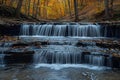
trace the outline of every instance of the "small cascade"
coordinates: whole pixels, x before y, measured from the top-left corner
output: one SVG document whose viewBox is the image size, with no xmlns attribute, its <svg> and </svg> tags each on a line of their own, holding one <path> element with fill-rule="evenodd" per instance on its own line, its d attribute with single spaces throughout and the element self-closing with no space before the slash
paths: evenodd
<svg viewBox="0 0 120 80">
<path fill-rule="evenodd" d="M 52 45 L 48 46 L 47 48 L 43 49 L 39 50 L 41 51 L 36 51 L 36 54 L 34 56 L 34 63 L 38 63 L 36 64 L 41 63 L 56 64 L 74 64 L 81 63 L 81 51 L 78 51 L 78 49 L 72 46 L 68 45 L 64 45 L 63 47 L 61 46 L 57 46 L 55 47 L 54 45 L 50 46 Z M 77 52 L 75 52 L 76 49 Z"/>
<path fill-rule="evenodd" d="M 81 48 L 70 45 L 50 45 L 46 47 L 45 47 L 40 50 L 34 51 L 36 52 L 34 56 L 34 64 L 86 64 L 98 66 L 109 66 L 109 67 L 111 66 L 109 62 L 111 60 L 110 57 L 111 56 L 105 56 L 101 53 L 97 52 L 83 52 L 85 51 L 81 49 Z"/>
<path fill-rule="evenodd" d="M 110 66 L 108 67 L 112 66 L 106 62 L 107 61 L 111 60 L 109 59 L 105 61 L 105 60 L 106 58 L 110 58 L 108 57 L 104 57 L 106 56 L 100 55 L 95 55 L 89 54 L 91 55 L 86 55 L 81 52 L 82 53 L 66 53 L 62 52 L 64 53 L 58 52 L 52 53 L 45 51 L 41 51 L 40 53 L 36 53 L 34 56 L 34 64 L 86 64 L 98 66 Z"/>
<path fill-rule="evenodd" d="M 3 48 L 0 48 L 0 67 L 4 66 L 5 65 L 4 62 L 4 55 L 5 57 L 4 51 L 5 47 L 3 43 L 1 46 Z"/>
<path fill-rule="evenodd" d="M 35 55 L 35 63 L 42 63 L 55 64 L 76 64 L 81 63 L 81 54 L 75 53 L 71 54 L 65 53 L 67 54 L 58 52 L 54 53 L 48 53 L 47 51 L 43 51 L 39 54 Z"/>
<path fill-rule="evenodd" d="M 105 58 L 104 60 L 105 57 L 104 56 L 94 55 L 85 55 L 85 63 L 94 65 L 99 66 L 104 66 Z"/>
<path fill-rule="evenodd" d="M 33 61 L 34 60 L 33 64 L 50 64 L 48 65 L 55 64 L 70 64 L 74 65 L 81 64 L 99 66 L 106 66 L 110 67 L 113 65 L 111 59 L 110 55 L 106 55 L 105 53 L 106 53 L 104 49 L 96 46 L 96 44 L 97 40 L 102 39 L 102 38 L 107 36 L 108 33 L 107 28 L 102 27 L 98 24 L 84 23 L 78 23 L 72 22 L 74 23 L 68 22 L 70 23 L 65 22 L 61 23 L 47 23 L 29 24 L 24 24 L 21 26 L 20 35 L 21 40 L 27 41 L 30 42 L 34 42 L 36 41 L 41 42 L 39 46 L 42 46 L 38 49 L 36 46 L 33 50 L 35 51 L 34 57 Z M 47 44 L 42 45 L 42 42 L 47 42 Z M 96 40 L 93 40 L 94 39 Z"/>
<path fill-rule="evenodd" d="M 96 24 L 87 24 L 73 23 L 75 24 L 67 23 L 62 24 L 52 23 L 47 23 L 45 24 L 24 24 L 22 25 L 20 35 L 27 36 L 31 36 L 29 35 L 36 36 L 72 36 L 87 37 L 100 37 L 100 25 Z"/>
<path fill-rule="evenodd" d="M 4 59 L 5 55 L 4 52 L 7 51 L 12 44 L 13 43 L 7 42 L 3 42 L 5 43 L 0 43 L 0 67 L 5 66 L 5 62 Z"/>
<path fill-rule="evenodd" d="M 4 66 L 4 57 L 5 55 L 3 51 L 0 53 L 0 67 L 3 66 Z"/>
</svg>

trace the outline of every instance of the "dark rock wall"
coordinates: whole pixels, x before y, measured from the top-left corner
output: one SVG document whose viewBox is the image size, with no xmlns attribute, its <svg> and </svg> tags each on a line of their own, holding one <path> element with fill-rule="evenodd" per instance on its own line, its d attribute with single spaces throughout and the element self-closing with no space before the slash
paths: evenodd
<svg viewBox="0 0 120 80">
<path fill-rule="evenodd" d="M 34 51 L 27 51 L 25 52 L 7 52 L 3 53 L 5 54 L 4 60 L 5 64 L 8 64 L 6 65 L 11 64 L 19 64 L 26 63 L 26 64 L 30 63 L 28 64 L 33 63 L 33 59 Z"/>
<path fill-rule="evenodd" d="M 120 38 L 120 23 L 112 24 L 114 23 L 100 23 L 101 27 L 101 36 L 104 37 L 116 38 Z"/>
<path fill-rule="evenodd" d="M 4 35 L 13 36 L 19 35 L 20 31 L 20 29 L 21 25 L 19 24 L 0 24 L 0 35 Z"/>
</svg>

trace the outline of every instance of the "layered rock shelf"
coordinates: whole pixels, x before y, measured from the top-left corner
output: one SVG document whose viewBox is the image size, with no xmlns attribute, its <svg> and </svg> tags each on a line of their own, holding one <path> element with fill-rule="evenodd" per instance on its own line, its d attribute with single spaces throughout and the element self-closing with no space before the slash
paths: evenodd
<svg viewBox="0 0 120 80">
<path fill-rule="evenodd" d="M 101 30 L 101 37 L 109 37 L 116 38 L 120 38 L 119 32 L 120 30 L 120 22 L 100 22 L 96 23 L 91 23 L 94 24 L 99 24 L 101 27 L 100 26 Z M 3 35 L 17 36 L 20 35 L 20 29 L 21 27 L 24 23 L 22 24 L 20 23 L 15 24 L 17 23 L 8 23 L 6 24 L 0 24 L 0 34 Z M 36 23 L 32 22 L 34 23 L 30 22 L 32 23 L 25 23 L 26 24 L 52 24 L 56 25 L 59 24 L 57 25 L 62 24 L 67 24 L 67 22 L 65 23 L 66 22 L 62 23 L 58 22 L 47 23 L 47 22 Z M 72 25 L 76 23 L 72 22 L 70 24 Z M 88 24 L 89 23 L 84 23 L 84 24 Z M 82 23 L 78 23 L 80 24 Z M 83 22 L 82 24 L 83 26 Z"/>
</svg>

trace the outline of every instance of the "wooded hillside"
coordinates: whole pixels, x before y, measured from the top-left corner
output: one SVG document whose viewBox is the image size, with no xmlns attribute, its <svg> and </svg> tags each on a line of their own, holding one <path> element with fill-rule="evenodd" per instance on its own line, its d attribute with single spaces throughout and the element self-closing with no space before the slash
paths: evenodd
<svg viewBox="0 0 120 80">
<path fill-rule="evenodd" d="M 115 11 L 117 8 L 117 17 L 119 17 L 119 14 L 118 16 L 120 9 L 120 4 L 119 0 L 0 0 L 0 5 L 4 5 L 6 6 L 15 8 L 15 17 L 17 17 L 19 18 L 21 13 L 29 17 L 30 17 L 40 20 L 63 20 L 72 21 L 87 20 L 92 19 L 96 20 L 98 16 L 99 17 L 102 16 L 102 19 L 107 19 L 105 20 L 113 18 L 115 13 L 116 13 Z"/>
</svg>

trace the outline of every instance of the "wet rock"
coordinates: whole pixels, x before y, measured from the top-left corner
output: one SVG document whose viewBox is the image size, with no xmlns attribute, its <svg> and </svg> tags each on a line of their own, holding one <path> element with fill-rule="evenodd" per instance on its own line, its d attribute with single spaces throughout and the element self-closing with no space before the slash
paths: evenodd
<svg viewBox="0 0 120 80">
<path fill-rule="evenodd" d="M 30 46 L 26 43 L 15 43 L 17 44 L 13 44 L 12 47 L 23 47 Z"/>
<path fill-rule="evenodd" d="M 112 66 L 110 67 L 115 68 L 120 68 L 120 56 L 114 56 L 116 55 L 112 56 Z"/>
<path fill-rule="evenodd" d="M 96 46 L 96 41 L 98 42 L 99 40 L 79 40 L 76 44 L 76 46 L 80 47 L 80 46 L 84 47 L 89 46 Z"/>
<path fill-rule="evenodd" d="M 4 35 L 15 36 L 19 35 L 20 31 L 20 29 L 21 25 L 19 24 L 0 24 L 0 34 Z"/>
<path fill-rule="evenodd" d="M 49 45 L 49 42 L 48 41 L 44 41 L 39 43 L 41 43 L 41 45 Z"/>
<path fill-rule="evenodd" d="M 16 55 L 29 54 L 34 54 L 34 51 L 30 51 L 20 52 L 16 52 L 18 51 L 14 52 L 10 51 L 11 52 L 7 51 L 3 53 L 6 54 L 11 54 Z"/>
<path fill-rule="evenodd" d="M 77 46 L 80 47 L 78 46 L 86 47 L 88 45 L 83 43 L 84 42 L 79 42 L 75 45 Z"/>
<path fill-rule="evenodd" d="M 4 59 L 6 64 L 13 64 L 26 63 L 32 63 L 33 59 L 34 51 L 26 51 L 24 52 L 6 52 L 4 53 L 5 55 Z"/>
<path fill-rule="evenodd" d="M 37 42 L 31 42 L 27 44 L 30 46 L 34 46 L 38 48 L 39 48 L 43 47 L 41 46 L 41 42 L 39 41 Z"/>
<path fill-rule="evenodd" d="M 33 46 L 40 48 L 42 43 L 44 45 L 49 43 L 45 42 L 42 42 L 38 41 L 40 42 L 19 42 L 12 45 L 12 48 L 22 48 L 26 47 Z"/>
<path fill-rule="evenodd" d="M 120 44 L 108 43 L 104 43 L 100 42 L 102 43 L 96 43 L 96 46 L 104 48 L 120 48 Z"/>
<path fill-rule="evenodd" d="M 102 54 L 102 56 L 107 57 L 111 56 L 109 55 L 111 54 Z"/>
<path fill-rule="evenodd" d="M 90 52 L 82 52 L 83 55 L 90 55 L 92 53 Z"/>
<path fill-rule="evenodd" d="M 106 23 L 99 23 L 101 26 L 101 30 L 102 36 L 107 37 L 109 37 L 120 38 L 119 32 L 120 30 L 120 23 L 118 22 L 117 24 L 116 22 L 110 23 L 112 22 L 108 23 L 104 22 Z"/>
<path fill-rule="evenodd" d="M 85 63 L 85 55 L 90 55 L 92 53 L 88 52 L 82 52 L 81 57 L 81 63 Z"/>
</svg>

